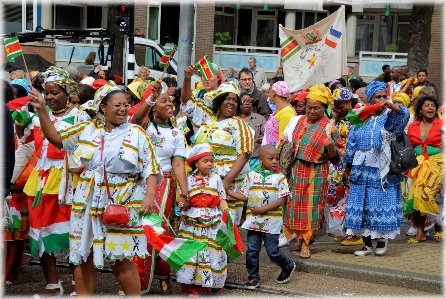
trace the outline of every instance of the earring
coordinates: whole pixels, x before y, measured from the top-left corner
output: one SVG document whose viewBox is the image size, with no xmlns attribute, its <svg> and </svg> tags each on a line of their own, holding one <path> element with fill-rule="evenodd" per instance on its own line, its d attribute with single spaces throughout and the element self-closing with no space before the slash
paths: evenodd
<svg viewBox="0 0 446 299">
<path fill-rule="evenodd" d="M 217 114 L 219 117 L 220 113 L 220 109 L 218 109 Z"/>
</svg>

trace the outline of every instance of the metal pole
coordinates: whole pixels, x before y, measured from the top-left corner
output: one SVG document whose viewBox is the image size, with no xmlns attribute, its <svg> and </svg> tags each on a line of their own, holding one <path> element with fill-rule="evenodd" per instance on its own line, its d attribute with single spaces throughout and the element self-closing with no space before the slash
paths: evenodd
<svg viewBox="0 0 446 299">
<path fill-rule="evenodd" d="M 191 0 L 180 0 L 180 10 L 179 29 L 178 52 L 178 61 L 177 76 L 178 86 L 182 86 L 184 78 L 184 71 L 187 66 L 191 63 L 192 47 L 192 39 L 194 12 L 194 2 Z"/>
</svg>

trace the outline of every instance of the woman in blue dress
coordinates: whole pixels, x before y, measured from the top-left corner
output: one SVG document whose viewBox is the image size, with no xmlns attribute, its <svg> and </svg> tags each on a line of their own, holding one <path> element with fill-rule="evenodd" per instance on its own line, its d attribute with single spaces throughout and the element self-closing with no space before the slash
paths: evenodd
<svg viewBox="0 0 446 299">
<path fill-rule="evenodd" d="M 387 241 L 400 233 L 400 228 L 403 224 L 402 201 L 401 183 L 402 175 L 388 175 L 390 160 L 390 141 L 404 133 L 404 129 L 409 119 L 409 110 L 405 107 L 400 106 L 387 100 L 386 89 L 386 84 L 379 81 L 372 81 L 366 88 L 367 102 L 371 105 L 381 102 L 381 106 L 362 127 L 350 130 L 346 150 L 344 162 L 347 163 L 343 177 L 344 181 L 350 180 L 350 191 L 346 208 L 346 221 L 347 235 L 363 236 L 364 247 L 353 254 L 360 256 L 364 256 L 372 254 L 383 255 L 387 248 Z M 374 253 L 373 251 L 372 239 L 379 239 Z"/>
</svg>

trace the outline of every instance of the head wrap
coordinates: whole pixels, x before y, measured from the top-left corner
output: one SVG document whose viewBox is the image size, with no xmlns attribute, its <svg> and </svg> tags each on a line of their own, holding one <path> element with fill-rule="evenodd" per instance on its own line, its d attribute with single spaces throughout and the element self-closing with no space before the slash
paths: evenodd
<svg viewBox="0 0 446 299">
<path fill-rule="evenodd" d="M 187 162 L 190 166 L 194 160 L 195 161 L 203 157 L 210 155 L 212 155 L 212 153 L 208 144 L 198 144 L 193 147 L 190 152 L 187 161 Z"/>
<path fill-rule="evenodd" d="M 290 94 L 291 88 L 289 84 L 287 82 L 283 81 L 278 81 L 272 85 L 271 89 L 278 95 L 285 98 L 288 98 Z"/>
<path fill-rule="evenodd" d="M 117 90 L 122 91 L 113 81 L 108 81 L 105 85 L 98 89 L 95 93 L 94 99 L 94 103 L 92 109 L 92 110 L 96 109 L 96 111 L 99 111 L 99 106 L 103 99 L 110 93 Z"/>
<path fill-rule="evenodd" d="M 141 81 L 140 85 L 137 87 L 137 91 L 141 96 L 142 97 L 145 93 L 147 89 L 147 88 L 151 88 L 153 81 L 149 80 L 143 80 L 145 81 Z M 143 100 L 142 98 L 140 99 Z"/>
<path fill-rule="evenodd" d="M 347 101 L 351 99 L 353 95 L 350 89 L 349 88 L 341 87 L 339 88 L 334 90 L 332 94 L 333 98 L 333 100 L 338 101 Z"/>
<path fill-rule="evenodd" d="M 9 82 L 12 85 L 19 85 L 23 87 L 26 91 L 28 95 L 29 95 L 29 94 L 31 90 L 29 86 L 28 85 L 28 81 L 25 79 L 15 79 Z"/>
<path fill-rule="evenodd" d="M 58 85 L 64 89 L 67 93 L 70 96 L 74 94 L 78 94 L 79 92 L 78 87 L 78 83 L 71 79 L 67 71 L 66 71 L 59 67 L 55 66 L 50 66 L 44 74 L 45 79 L 44 80 L 44 85 L 49 82 L 49 83 L 53 83 Z"/>
<path fill-rule="evenodd" d="M 128 85 L 127 86 L 128 89 L 131 90 L 134 95 L 140 100 L 141 100 L 141 95 L 138 91 L 138 88 L 144 80 L 143 80 L 139 78 L 141 80 L 135 79 L 133 82 Z"/>
<path fill-rule="evenodd" d="M 315 84 L 317 85 L 313 85 L 310 89 L 310 91 L 306 97 L 307 98 L 313 99 L 322 102 L 323 104 L 330 105 L 332 102 L 332 95 L 330 89 L 325 86 L 326 85 L 320 84 Z"/>
<path fill-rule="evenodd" d="M 379 81 L 372 81 L 366 86 L 365 90 L 367 102 L 370 103 L 370 101 L 373 96 L 377 91 L 381 90 L 386 91 L 386 87 L 387 87 L 386 83 Z"/>
<path fill-rule="evenodd" d="M 31 71 L 29 74 L 31 82 L 32 82 L 33 85 L 37 79 L 42 75 L 42 72 L 36 71 Z"/>
<path fill-rule="evenodd" d="M 402 92 L 394 92 L 392 95 L 392 101 L 399 101 L 407 108 L 410 104 L 410 99 L 408 95 L 406 93 Z"/>
<path fill-rule="evenodd" d="M 233 81 L 229 81 L 229 82 L 222 83 L 217 89 L 214 95 L 213 94 L 213 99 L 214 99 L 218 96 L 224 93 L 235 93 L 238 97 L 240 94 L 239 89 Z"/>
<path fill-rule="evenodd" d="M 419 93 L 422 88 L 422 86 L 418 86 L 414 88 L 412 94 L 412 99 L 414 99 L 418 97 Z"/>
<path fill-rule="evenodd" d="M 97 89 L 98 89 L 105 85 L 106 83 L 107 85 L 107 81 L 105 79 L 99 78 L 101 79 L 95 79 L 92 85 L 92 87 L 96 88 Z"/>
<path fill-rule="evenodd" d="M 80 82 L 80 84 L 84 84 L 94 87 L 93 84 L 95 80 L 93 77 L 87 77 L 83 79 Z"/>
<path fill-rule="evenodd" d="M 294 94 L 294 96 L 295 100 L 301 102 L 305 102 L 305 98 L 306 98 L 310 91 L 310 89 L 308 88 L 304 90 L 302 90 Z"/>
<path fill-rule="evenodd" d="M 338 80 L 337 79 L 330 81 L 330 82 L 328 86 L 328 88 L 330 88 L 337 83 L 342 83 Z"/>
</svg>

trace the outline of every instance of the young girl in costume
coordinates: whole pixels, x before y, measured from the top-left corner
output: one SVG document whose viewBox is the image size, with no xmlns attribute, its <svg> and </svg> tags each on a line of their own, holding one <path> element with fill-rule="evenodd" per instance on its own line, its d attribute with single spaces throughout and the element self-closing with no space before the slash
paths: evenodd
<svg viewBox="0 0 446 299">
<path fill-rule="evenodd" d="M 216 241 L 216 236 L 221 220 L 222 211 L 228 208 L 226 200 L 226 194 L 220 176 L 213 172 L 214 166 L 214 158 L 208 144 L 200 144 L 193 147 L 187 161 L 193 170 L 188 177 L 187 182 L 189 193 L 189 200 L 185 203 L 180 202 L 179 206 L 182 211 L 181 220 L 179 230 L 179 237 L 189 239 L 193 239 L 202 242 L 207 243 L 208 249 L 200 251 L 185 264 L 177 273 L 177 281 L 181 283 L 183 296 L 189 294 L 198 295 L 201 293 L 209 293 L 213 289 L 221 289 L 224 285 L 227 274 L 227 255 Z"/>
</svg>

